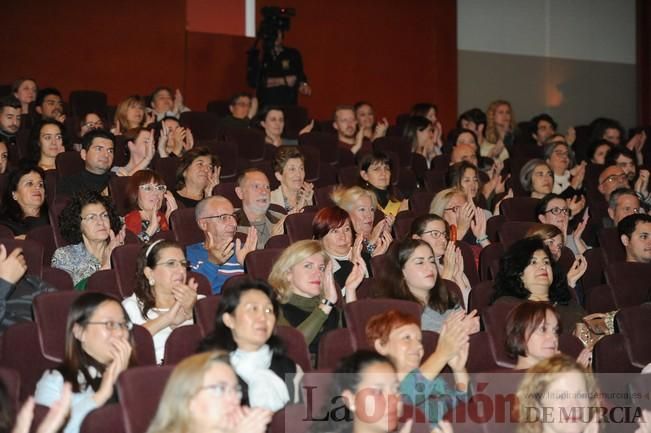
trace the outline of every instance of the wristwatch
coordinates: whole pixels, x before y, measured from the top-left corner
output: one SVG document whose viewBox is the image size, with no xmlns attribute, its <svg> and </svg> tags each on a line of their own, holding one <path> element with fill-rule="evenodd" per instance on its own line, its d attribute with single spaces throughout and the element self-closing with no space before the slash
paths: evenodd
<svg viewBox="0 0 651 433">
<path fill-rule="evenodd" d="M 333 303 L 327 299 L 325 298 L 321 300 L 321 304 L 332 307 L 335 307 L 335 303 Z"/>
</svg>

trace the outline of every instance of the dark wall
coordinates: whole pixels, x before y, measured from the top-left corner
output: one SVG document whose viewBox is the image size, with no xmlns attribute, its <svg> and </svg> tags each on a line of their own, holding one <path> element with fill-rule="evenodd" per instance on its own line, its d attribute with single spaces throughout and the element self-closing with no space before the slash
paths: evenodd
<svg viewBox="0 0 651 433">
<path fill-rule="evenodd" d="M 3 9 L 2 40 L 13 42 L 3 44 L 3 66 L 0 70 L 0 83 L 8 83 L 20 76 L 33 76 L 40 85 L 56 85 L 67 95 L 70 90 L 87 88 L 105 90 L 112 105 L 132 93 L 147 93 L 160 84 L 181 88 L 191 109 L 203 110 L 209 100 L 226 98 L 236 91 L 245 90 L 245 53 L 253 41 L 243 37 L 185 32 L 185 0 L 169 0 L 163 3 L 152 0 L 102 2 L 103 6 L 78 0 L 51 2 L 23 0 L 9 3 Z M 336 104 L 365 99 L 373 103 L 379 115 L 392 119 L 416 101 L 434 101 L 439 105 L 444 126 L 451 127 L 457 108 L 456 6 L 455 0 L 412 0 L 404 2 L 389 0 L 291 0 L 258 0 L 258 8 L 267 5 L 292 6 L 298 10 L 286 39 L 287 44 L 303 51 L 305 67 L 315 94 L 301 100 L 313 116 L 328 118 Z"/>
</svg>

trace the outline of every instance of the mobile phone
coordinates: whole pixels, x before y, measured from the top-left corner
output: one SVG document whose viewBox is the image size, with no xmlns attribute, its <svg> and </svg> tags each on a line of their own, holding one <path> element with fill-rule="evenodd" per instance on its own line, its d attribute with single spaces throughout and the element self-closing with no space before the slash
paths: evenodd
<svg viewBox="0 0 651 433">
<path fill-rule="evenodd" d="M 452 242 L 456 242 L 457 240 L 457 226 L 453 224 L 451 225 L 450 226 L 450 239 L 448 239 Z"/>
</svg>

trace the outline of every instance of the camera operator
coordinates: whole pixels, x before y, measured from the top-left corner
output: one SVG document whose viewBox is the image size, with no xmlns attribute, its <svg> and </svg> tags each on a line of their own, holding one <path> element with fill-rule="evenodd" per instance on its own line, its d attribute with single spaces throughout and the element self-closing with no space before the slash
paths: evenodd
<svg viewBox="0 0 651 433">
<path fill-rule="evenodd" d="M 258 90 L 262 107 L 272 105 L 276 106 L 291 105 L 296 105 L 298 101 L 298 93 L 309 96 L 312 92 L 303 69 L 302 57 L 298 50 L 284 46 L 283 41 L 284 31 L 278 30 L 277 35 L 272 48 L 270 58 L 265 68 L 261 84 Z"/>
</svg>

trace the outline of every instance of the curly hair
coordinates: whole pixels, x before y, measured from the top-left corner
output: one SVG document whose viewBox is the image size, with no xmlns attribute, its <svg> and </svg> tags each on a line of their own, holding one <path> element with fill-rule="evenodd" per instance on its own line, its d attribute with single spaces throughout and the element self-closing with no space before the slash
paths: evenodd
<svg viewBox="0 0 651 433">
<path fill-rule="evenodd" d="M 549 289 L 549 298 L 550 302 L 562 304 L 566 304 L 570 301 L 571 297 L 567 284 L 566 278 L 557 263 L 553 263 L 553 256 L 540 238 L 526 238 L 515 242 L 503 256 L 500 261 L 500 267 L 496 277 L 494 285 L 495 291 L 493 298 L 493 302 L 499 298 L 505 296 L 509 296 L 521 299 L 528 299 L 531 293 L 524 285 L 522 278 L 523 273 L 525 269 L 530 263 L 531 259 L 535 252 L 540 250 L 544 251 L 551 263 L 553 274 L 553 280 Z"/>
<path fill-rule="evenodd" d="M 175 241 L 167 240 L 161 240 L 143 245 L 137 259 L 135 278 L 134 292 L 139 302 L 140 311 L 145 319 L 148 313 L 156 304 L 156 296 L 153 286 L 150 285 L 149 280 L 145 275 L 144 271 L 146 267 L 153 269 L 160 259 L 160 252 L 167 248 L 176 248 L 180 250 L 185 254 L 182 246 Z"/>
<path fill-rule="evenodd" d="M 104 207 L 109 216 L 111 230 L 116 233 L 121 229 L 123 224 L 113 205 L 109 198 L 102 195 L 96 191 L 84 190 L 74 195 L 71 201 L 62 211 L 59 217 L 59 227 L 61 234 L 65 240 L 73 244 L 81 243 L 83 239 L 81 229 L 81 214 L 84 207 L 90 204 L 99 204 Z"/>
<path fill-rule="evenodd" d="M 22 221 L 25 217 L 23 210 L 16 200 L 13 198 L 13 194 L 18 190 L 18 185 L 23 177 L 33 172 L 38 174 L 44 183 L 45 174 L 42 169 L 30 161 L 22 161 L 19 166 L 10 172 L 6 188 L 3 196 L 1 209 L 2 209 L 1 215 L 9 221 L 18 222 Z M 48 216 L 47 205 L 47 200 L 44 199 L 39 212 L 41 216 Z M 43 193 L 46 194 L 45 185 L 43 185 Z"/>
<path fill-rule="evenodd" d="M 390 259 L 387 267 L 383 275 L 380 280 L 381 293 L 386 297 L 411 301 L 421 304 L 421 301 L 416 298 L 408 287 L 403 274 L 403 270 L 406 263 L 413 254 L 417 247 L 424 246 L 431 250 L 430 245 L 423 240 L 407 238 L 399 243 L 387 253 Z M 429 291 L 428 296 L 427 306 L 440 313 L 456 307 L 461 303 L 456 293 L 449 291 L 443 282 L 441 276 L 437 274 L 436 283 Z"/>
</svg>

